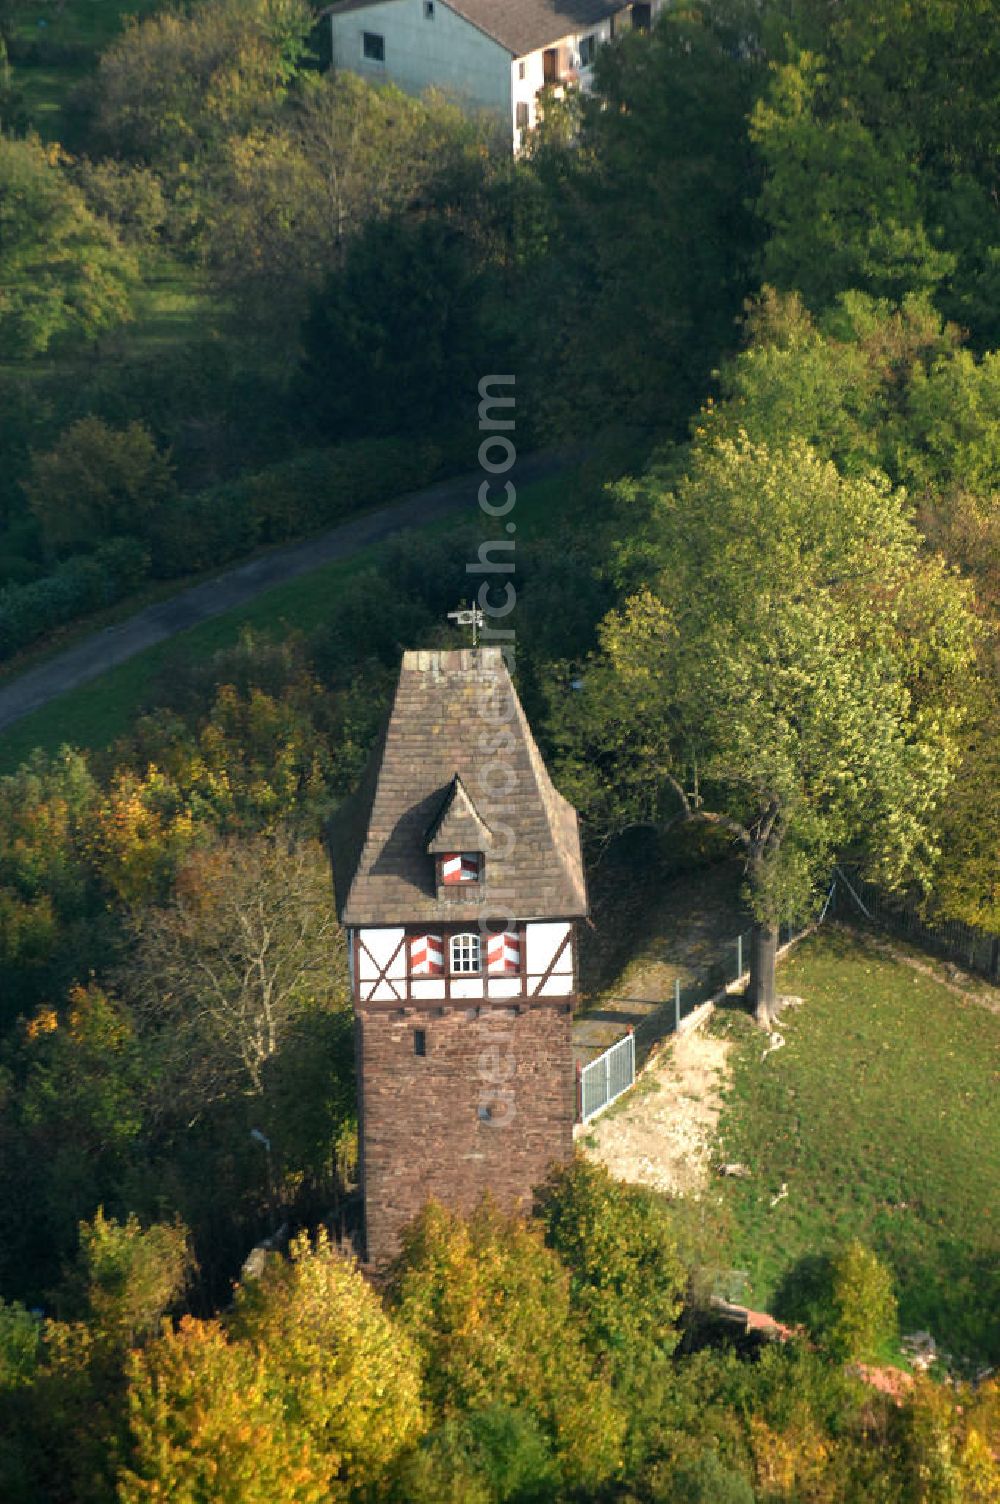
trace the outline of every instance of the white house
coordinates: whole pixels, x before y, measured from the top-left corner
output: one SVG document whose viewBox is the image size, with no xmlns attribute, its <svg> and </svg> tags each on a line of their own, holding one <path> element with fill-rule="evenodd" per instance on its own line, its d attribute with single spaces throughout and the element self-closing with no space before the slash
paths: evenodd
<svg viewBox="0 0 1000 1504">
<path fill-rule="evenodd" d="M 415 95 L 435 87 L 477 109 L 498 115 L 516 153 L 521 148 L 524 132 L 536 124 L 537 94 L 545 87 L 574 83 L 584 90 L 590 88 L 596 48 L 626 29 L 648 29 L 665 0 L 626 4 L 619 0 L 336 0 L 325 13 L 330 18 L 333 66 L 354 71 L 374 82 L 390 82 Z"/>
</svg>

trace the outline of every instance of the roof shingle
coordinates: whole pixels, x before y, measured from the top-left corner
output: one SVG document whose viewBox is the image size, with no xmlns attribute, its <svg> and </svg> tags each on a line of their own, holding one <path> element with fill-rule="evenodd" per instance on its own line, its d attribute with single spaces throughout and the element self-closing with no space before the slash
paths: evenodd
<svg viewBox="0 0 1000 1504">
<path fill-rule="evenodd" d="M 358 791 L 339 808 L 330 823 L 330 847 L 341 922 L 349 926 L 584 916 L 588 907 L 576 812 L 552 785 L 498 647 L 459 650 L 406 652 L 388 723 L 373 752 Z M 454 813 L 456 829 L 472 830 L 474 821 L 484 824 L 492 839 L 482 882 L 439 898 L 428 844 Z"/>
</svg>

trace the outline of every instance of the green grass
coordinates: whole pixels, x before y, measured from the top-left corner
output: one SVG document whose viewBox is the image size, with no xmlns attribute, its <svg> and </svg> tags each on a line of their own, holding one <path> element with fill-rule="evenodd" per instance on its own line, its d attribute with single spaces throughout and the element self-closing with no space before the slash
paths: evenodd
<svg viewBox="0 0 1000 1504">
<path fill-rule="evenodd" d="M 780 1314 L 797 1264 L 844 1239 L 857 1236 L 891 1265 L 896 1280 L 902 1332 L 927 1328 L 956 1357 L 1000 1361 L 1000 1118 L 996 1107 L 1000 1072 L 1000 1014 L 960 995 L 854 934 L 831 929 L 803 943 L 780 969 L 781 991 L 805 998 L 804 1006 L 787 1011 L 780 1026 L 787 1045 L 761 1060 L 764 1038 L 743 1015 L 719 1014 L 717 1023 L 736 1038 L 733 1085 L 720 1124 L 722 1158 L 751 1166 L 753 1180 L 725 1182 L 722 1191 L 734 1224 L 731 1257 L 750 1274 L 751 1301 Z M 770 1206 L 784 1182 L 788 1197 Z"/>
<path fill-rule="evenodd" d="M 66 694 L 18 722 L 0 736 L 0 773 L 12 772 L 36 747 L 51 751 L 66 743 L 85 749 L 103 748 L 125 733 L 147 701 L 150 682 L 171 662 L 202 660 L 222 648 L 232 646 L 246 627 L 262 633 L 310 632 L 327 620 L 339 588 L 362 568 L 377 567 L 386 545 L 375 545 L 346 560 L 327 565 L 289 584 L 274 587 L 253 601 L 145 651 L 97 679 Z M 525 487 L 519 494 L 517 508 L 518 537 L 522 540 L 556 532 L 564 525 L 575 494 L 573 475 L 562 475 Z M 438 520 L 425 531 L 437 534 L 457 525 L 457 518 Z M 470 518 L 474 504 L 474 492 L 470 494 Z"/>
</svg>

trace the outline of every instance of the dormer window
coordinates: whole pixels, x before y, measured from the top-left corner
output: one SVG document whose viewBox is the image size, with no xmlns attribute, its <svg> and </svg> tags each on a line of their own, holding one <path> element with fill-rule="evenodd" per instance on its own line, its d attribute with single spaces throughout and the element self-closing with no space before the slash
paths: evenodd
<svg viewBox="0 0 1000 1504">
<path fill-rule="evenodd" d="M 486 856 L 492 847 L 493 837 L 488 825 L 482 819 L 457 772 L 443 792 L 442 802 L 427 835 L 426 850 L 433 859 L 439 899 L 448 889 L 448 896 L 454 898 L 456 889 L 474 887 L 484 882 Z"/>
<path fill-rule="evenodd" d="M 446 886 L 479 882 L 482 874 L 482 854 L 477 852 L 447 853 L 440 857 L 440 881 Z"/>
</svg>

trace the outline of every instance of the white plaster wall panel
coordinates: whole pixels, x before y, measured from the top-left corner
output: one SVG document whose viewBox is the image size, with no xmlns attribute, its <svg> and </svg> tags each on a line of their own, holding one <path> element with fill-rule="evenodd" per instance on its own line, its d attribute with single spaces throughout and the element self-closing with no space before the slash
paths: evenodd
<svg viewBox="0 0 1000 1504">
<path fill-rule="evenodd" d="M 484 994 L 483 978 L 466 978 L 452 977 L 450 989 L 451 998 L 482 998 Z"/>
<path fill-rule="evenodd" d="M 427 979 L 413 978 L 410 984 L 410 994 L 413 999 L 421 1000 L 434 999 L 443 999 L 446 995 L 444 978 Z"/>
<path fill-rule="evenodd" d="M 526 970 L 529 975 L 539 975 L 547 970 L 556 952 L 569 931 L 570 925 L 566 921 L 530 923 L 526 925 Z M 563 961 L 567 962 L 571 970 L 572 959 L 570 947 L 567 947 L 564 957 L 560 958 L 560 970 Z"/>
<path fill-rule="evenodd" d="M 404 936 L 403 928 L 389 928 L 365 929 L 359 930 L 358 973 L 361 980 L 374 979 L 389 964 L 387 975 L 395 978 L 406 977 L 406 961 L 405 948 L 399 949 L 398 954 L 393 956 Z"/>
<path fill-rule="evenodd" d="M 571 994 L 573 990 L 573 980 L 571 975 L 552 974 L 538 990 L 538 995 L 551 996 L 566 996 Z"/>
<path fill-rule="evenodd" d="M 372 82 L 392 82 L 409 93 L 418 94 L 433 86 L 472 105 L 510 119 L 511 109 L 509 52 L 450 9 L 444 0 L 433 0 L 433 19 L 427 19 L 424 0 L 388 0 L 382 4 L 330 17 L 333 64 L 358 73 Z M 363 33 L 374 32 L 385 38 L 384 62 L 371 61 L 363 56 Z"/>
<path fill-rule="evenodd" d="M 521 991 L 521 977 L 513 976 L 511 977 L 497 977 L 488 979 L 488 995 L 492 998 L 503 998 L 519 996 Z"/>
</svg>

